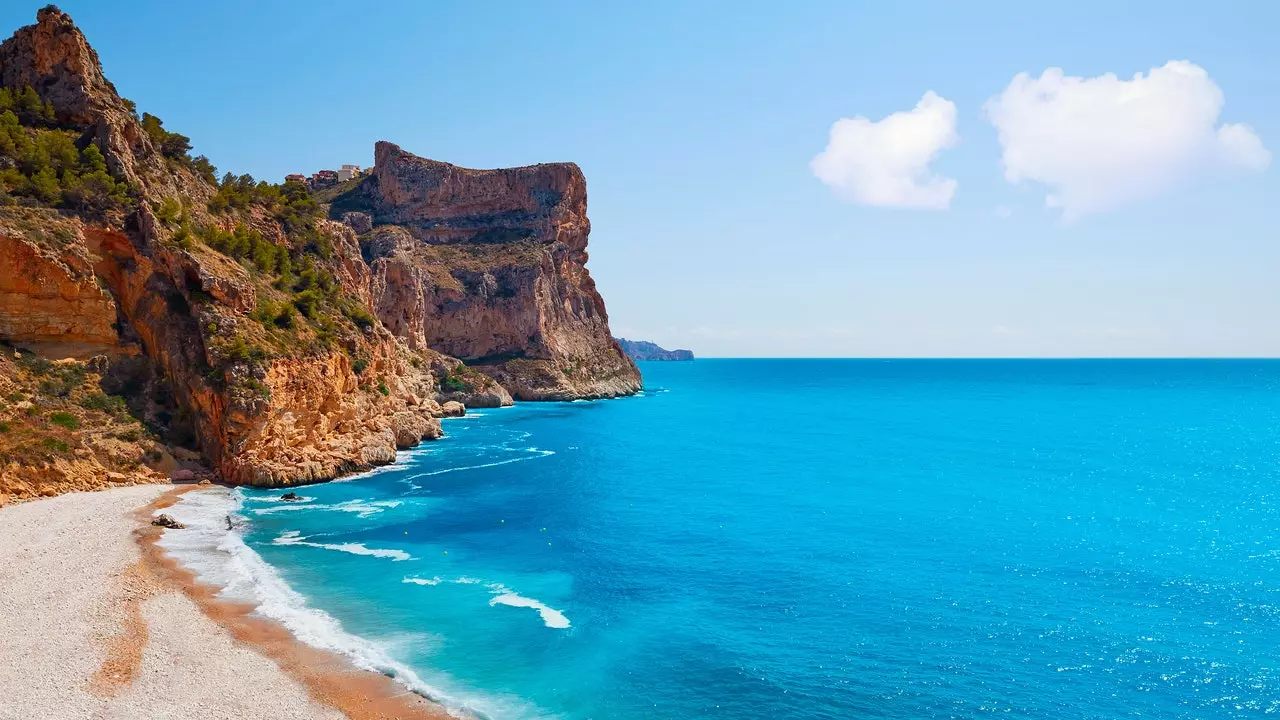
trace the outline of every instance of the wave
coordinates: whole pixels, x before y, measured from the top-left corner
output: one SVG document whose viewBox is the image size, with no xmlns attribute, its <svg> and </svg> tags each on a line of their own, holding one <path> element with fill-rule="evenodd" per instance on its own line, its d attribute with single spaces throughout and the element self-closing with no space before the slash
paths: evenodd
<svg viewBox="0 0 1280 720">
<path fill-rule="evenodd" d="M 187 526 L 185 530 L 165 532 L 157 543 L 203 582 L 222 587 L 219 597 L 253 604 L 257 614 L 279 623 L 305 644 L 340 655 L 359 668 L 389 676 L 412 691 L 440 704 L 454 716 L 487 718 L 521 716 L 542 716 L 542 711 L 518 699 L 494 698 L 448 691 L 427 682 L 412 668 L 394 659 L 384 644 L 345 631 L 337 619 L 320 609 L 309 606 L 305 597 L 293 589 L 274 568 L 246 544 L 238 531 L 226 529 L 227 520 L 239 516 L 243 501 L 243 493 L 216 488 L 184 494 L 179 502 L 166 511 Z"/>
<path fill-rule="evenodd" d="M 489 606 L 503 605 L 533 609 L 537 611 L 546 627 L 554 629 L 566 629 L 572 626 L 570 621 L 562 612 L 550 607 L 538 600 L 520 595 L 500 583 L 487 583 L 476 578 L 464 577 L 448 579 L 435 576 L 431 578 L 407 577 L 402 579 L 402 583 L 429 586 L 444 584 L 484 584 L 494 597 L 489 600 Z"/>
<path fill-rule="evenodd" d="M 395 561 L 402 561 L 414 559 L 409 553 L 398 549 L 381 549 L 369 548 L 361 543 L 350 543 L 334 544 L 310 542 L 296 531 L 287 531 L 272 541 L 273 545 L 303 546 L 312 547 L 343 552 L 351 554 L 384 558 L 389 558 Z"/>
<path fill-rule="evenodd" d="M 403 578 L 402 583 L 435 586 L 443 583 L 456 584 L 482 584 L 483 580 L 467 577 L 463 577 L 451 579 L 445 579 L 438 576 L 431 578 L 407 577 Z"/>
<path fill-rule="evenodd" d="M 523 451 L 531 454 L 530 456 L 514 458 L 487 463 L 474 465 L 453 467 L 433 471 L 418 473 L 413 477 L 422 477 L 439 475 L 454 472 L 492 467 L 519 462 L 536 459 L 547 456 L 554 455 L 556 451 L 531 448 Z"/>
<path fill-rule="evenodd" d="M 515 607 L 523 607 L 537 610 L 546 627 L 556 629 L 566 629 L 570 627 L 570 621 L 563 613 L 554 609 L 535 599 L 525 597 L 515 593 L 507 591 L 497 595 L 490 600 L 490 607 L 500 604 Z"/>
<path fill-rule="evenodd" d="M 372 501 L 355 499 L 335 504 L 321 504 L 301 502 L 280 503 L 271 507 L 252 509 L 248 511 L 256 515 L 266 515 L 284 512 L 314 510 L 348 512 L 356 513 L 358 518 L 364 519 L 388 509 L 394 508 L 403 504 L 402 500 L 388 500 Z"/>
<path fill-rule="evenodd" d="M 412 464 L 420 457 L 429 454 L 437 448 L 427 446 L 425 443 L 414 448 L 406 450 L 398 450 L 393 462 L 350 475 L 325 481 L 330 484 L 343 484 L 361 480 L 384 473 L 399 471 Z"/>
</svg>

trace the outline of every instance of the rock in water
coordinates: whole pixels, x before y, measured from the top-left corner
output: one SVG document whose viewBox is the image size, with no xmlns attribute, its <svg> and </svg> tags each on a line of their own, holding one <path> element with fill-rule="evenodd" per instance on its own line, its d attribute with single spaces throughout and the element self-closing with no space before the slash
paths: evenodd
<svg viewBox="0 0 1280 720">
<path fill-rule="evenodd" d="M 151 525 L 172 529 L 184 529 L 186 526 L 178 521 L 169 514 L 160 514 L 152 520 Z"/>
<path fill-rule="evenodd" d="M 303 499 L 294 492 L 287 492 L 280 496 L 280 501 L 291 502 L 297 502 Z"/>
</svg>

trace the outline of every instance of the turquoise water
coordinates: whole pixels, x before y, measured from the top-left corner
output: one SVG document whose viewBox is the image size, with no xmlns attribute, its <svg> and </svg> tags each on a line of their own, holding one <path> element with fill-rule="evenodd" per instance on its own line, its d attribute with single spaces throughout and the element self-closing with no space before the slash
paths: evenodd
<svg viewBox="0 0 1280 720">
<path fill-rule="evenodd" d="M 448 437 L 369 477 L 300 489 L 306 503 L 278 503 L 279 491 L 240 491 L 247 542 L 306 602 L 384 655 L 380 663 L 428 692 L 491 717 L 637 718 L 1244 718 L 1280 711 L 1280 361 L 938 361 L 700 360 L 694 363 L 642 364 L 648 391 L 643 397 L 594 403 L 528 404 L 445 422 Z"/>
</svg>

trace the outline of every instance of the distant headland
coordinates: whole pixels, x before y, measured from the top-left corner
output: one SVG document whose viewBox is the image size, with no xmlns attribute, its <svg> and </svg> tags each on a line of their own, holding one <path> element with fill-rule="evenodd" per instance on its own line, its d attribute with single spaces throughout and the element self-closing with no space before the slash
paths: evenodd
<svg viewBox="0 0 1280 720">
<path fill-rule="evenodd" d="M 668 350 L 661 347 L 654 343 L 646 341 L 635 341 L 617 337 L 617 341 L 627 355 L 635 361 L 691 361 L 695 359 L 692 351 L 684 349 Z"/>
</svg>

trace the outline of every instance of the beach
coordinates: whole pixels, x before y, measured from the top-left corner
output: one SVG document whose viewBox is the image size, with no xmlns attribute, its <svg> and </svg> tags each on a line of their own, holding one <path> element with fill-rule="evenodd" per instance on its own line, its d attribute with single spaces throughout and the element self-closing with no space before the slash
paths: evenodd
<svg viewBox="0 0 1280 720">
<path fill-rule="evenodd" d="M 215 589 L 197 584 L 153 545 L 160 529 L 149 526 L 150 514 L 176 499 L 177 490 L 168 486 L 136 486 L 89 493 L 74 493 L 0 508 L 0 663 L 0 719 L 183 717 L 226 718 L 317 718 L 443 717 L 438 707 L 400 689 L 384 677 L 352 668 L 338 658 L 299 645 L 284 630 L 252 617 L 250 608 L 219 603 Z"/>
</svg>

